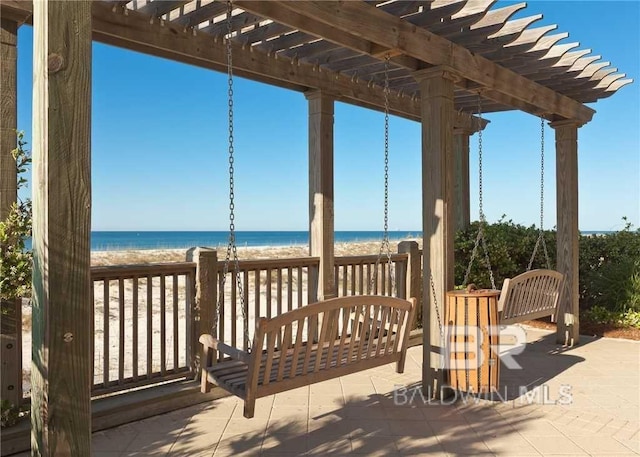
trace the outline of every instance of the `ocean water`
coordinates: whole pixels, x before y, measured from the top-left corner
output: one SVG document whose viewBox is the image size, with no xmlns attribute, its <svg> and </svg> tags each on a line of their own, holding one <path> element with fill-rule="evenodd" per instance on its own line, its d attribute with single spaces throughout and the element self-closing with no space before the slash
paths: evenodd
<svg viewBox="0 0 640 457">
<path fill-rule="evenodd" d="M 91 249 L 100 251 L 107 250 L 146 249 L 181 249 L 200 246 L 210 247 L 225 246 L 228 242 L 228 232 L 223 231 L 93 231 L 91 238 Z M 236 242 L 238 246 L 282 246 L 307 245 L 309 240 L 307 231 L 237 231 L 236 236 Z M 379 231 L 335 231 L 335 242 L 366 241 L 381 240 L 383 232 Z M 420 231 L 411 232 L 407 231 L 393 231 L 388 233 L 391 240 L 399 240 L 423 236 Z"/>
<path fill-rule="evenodd" d="M 224 231 L 93 231 L 91 235 L 91 249 L 95 251 L 157 249 L 186 249 L 192 247 L 213 247 L 226 246 L 228 242 L 228 232 Z M 248 246 L 252 247 L 267 246 L 292 246 L 309 244 L 308 231 L 237 231 L 236 236 L 236 242 L 238 246 Z M 383 231 L 335 231 L 335 242 L 357 242 L 381 240 Z M 422 237 L 422 231 L 389 231 L 389 240 L 397 241 Z M 583 235 L 614 233 L 603 231 L 583 231 Z M 26 242 L 26 249 L 31 249 L 31 239 Z"/>
</svg>

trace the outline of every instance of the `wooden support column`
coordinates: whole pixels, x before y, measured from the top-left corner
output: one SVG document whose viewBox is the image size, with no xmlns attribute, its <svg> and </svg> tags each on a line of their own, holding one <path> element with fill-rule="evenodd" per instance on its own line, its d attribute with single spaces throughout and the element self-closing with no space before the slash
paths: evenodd
<svg viewBox="0 0 640 457">
<path fill-rule="evenodd" d="M 189 291 L 191 286 L 195 286 L 195 290 L 190 293 L 190 299 L 195 299 L 187 314 L 191 323 L 190 335 L 186 343 L 188 345 L 187 352 L 191 357 L 190 366 L 195 377 L 200 376 L 201 360 L 202 355 L 200 350 L 199 337 L 203 334 L 211 334 L 212 332 L 218 297 L 218 267 L 217 250 L 200 247 L 188 249 L 186 259 L 187 261 L 196 263 L 195 284 L 190 284 Z M 220 328 L 220 321 L 225 316 L 218 316 L 218 328 Z"/>
<path fill-rule="evenodd" d="M 18 23 L 6 18 L 0 18 L 0 24 L 0 133 L 0 221 L 4 221 L 9 214 L 12 205 L 17 199 L 17 172 L 16 163 L 11 152 L 16 148 L 17 110 L 17 37 Z M 22 386 L 21 299 L 7 301 L 2 303 L 3 315 L 1 319 L 0 340 L 0 355 L 1 359 L 0 382 L 1 386 L 0 397 L 17 406 L 22 402 Z"/>
<path fill-rule="evenodd" d="M 305 94 L 309 104 L 309 233 L 310 255 L 320 257 L 317 288 L 317 299 L 322 300 L 336 296 L 336 290 L 334 274 L 334 184 L 333 147 L 334 99 L 322 91 L 313 91 Z"/>
<path fill-rule="evenodd" d="M 422 272 L 420 253 L 419 247 L 417 241 L 401 241 L 398 245 L 398 253 L 404 253 L 408 254 L 407 266 L 404 279 L 404 294 L 399 298 L 416 298 L 417 304 L 416 321 L 412 325 L 412 329 L 417 327 L 418 317 L 421 317 L 422 298 L 421 294 Z"/>
<path fill-rule="evenodd" d="M 454 184 L 455 206 L 455 231 L 467 228 L 470 224 L 470 197 L 469 174 L 469 150 L 470 136 L 473 132 L 464 130 L 454 129 L 453 144 L 455 176 Z"/>
<path fill-rule="evenodd" d="M 91 350 L 93 338 L 90 263 L 91 193 L 90 141 L 91 137 L 91 1 L 73 1 L 37 1 L 33 3 L 34 58 L 33 67 L 33 249 L 34 256 L 33 305 L 32 393 L 31 399 L 32 456 L 91 456 L 91 393 L 93 356 Z"/>
<path fill-rule="evenodd" d="M 17 200 L 17 172 L 15 160 L 13 159 L 12 152 L 16 147 L 17 111 L 17 34 L 18 26 L 17 22 L 2 17 L 0 21 L 0 54 L 1 58 L 0 91 L 0 220 L 5 220 L 13 203 Z"/>
<path fill-rule="evenodd" d="M 565 275 L 565 281 L 558 307 L 557 342 L 569 345 L 579 344 L 579 239 L 578 216 L 578 156 L 577 152 L 579 123 L 571 120 L 554 122 L 550 125 L 555 129 L 556 147 L 557 220 L 557 270 Z"/>
<path fill-rule="evenodd" d="M 453 167 L 453 126 L 454 106 L 453 101 L 454 91 L 454 75 L 445 68 L 438 67 L 413 74 L 420 87 L 421 98 L 422 142 L 423 253 L 423 375 L 422 386 L 425 396 L 440 397 L 446 381 L 442 363 L 444 354 L 441 329 L 444 325 L 445 292 L 454 288 L 454 280 Z M 435 290 L 435 298 L 432 292 L 432 283 Z"/>
</svg>

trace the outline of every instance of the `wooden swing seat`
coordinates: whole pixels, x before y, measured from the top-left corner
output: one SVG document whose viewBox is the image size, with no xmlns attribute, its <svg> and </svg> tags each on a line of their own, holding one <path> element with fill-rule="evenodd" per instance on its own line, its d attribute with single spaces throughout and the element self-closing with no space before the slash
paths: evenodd
<svg viewBox="0 0 640 457">
<path fill-rule="evenodd" d="M 203 346 L 201 387 L 203 392 L 208 392 L 212 385 L 216 385 L 244 400 L 244 416 L 250 418 L 254 416 L 255 399 L 394 362 L 399 373 L 403 373 L 410 329 L 416 306 L 416 299 L 405 300 L 391 297 L 366 295 L 336 298 L 311 304 L 269 319 L 261 318 L 257 321 L 252 351 L 248 353 L 220 342 L 207 333 L 199 338 Z M 225 355 L 230 359 L 219 362 L 215 361 L 218 352 Z"/>
<path fill-rule="evenodd" d="M 561 273 L 548 269 L 536 269 L 521 274 L 513 278 L 505 279 L 498 304 L 498 310 L 500 314 L 500 324 L 507 324 L 516 323 L 548 316 L 552 316 L 555 321 L 557 317 L 557 309 L 564 277 Z"/>
</svg>

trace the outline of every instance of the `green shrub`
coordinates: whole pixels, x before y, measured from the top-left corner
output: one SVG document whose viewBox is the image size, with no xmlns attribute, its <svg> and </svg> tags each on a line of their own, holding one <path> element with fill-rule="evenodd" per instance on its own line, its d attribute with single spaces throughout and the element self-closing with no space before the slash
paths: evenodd
<svg viewBox="0 0 640 457">
<path fill-rule="evenodd" d="M 496 287 L 500 288 L 505 279 L 519 274 L 525 271 L 528 265 L 540 231 L 534 226 L 527 227 L 517 224 L 503 216 L 497 223 L 489 224 L 485 228 L 485 236 Z M 457 232 L 455 240 L 455 282 L 459 285 L 463 283 L 465 273 L 471 257 L 479 226 L 479 221 L 471 224 L 468 229 Z M 491 284 L 482 249 L 479 247 L 476 259 L 472 266 L 468 282 L 476 284 L 479 288 L 489 288 Z M 555 247 L 556 239 L 555 232 L 545 230 L 544 235 L 551 263 L 555 264 Z M 545 268 L 546 264 L 541 246 L 534 260 L 532 268 Z"/>
<path fill-rule="evenodd" d="M 581 314 L 584 321 L 596 324 L 604 324 L 615 325 L 625 327 L 629 327 L 640 328 L 640 311 L 637 311 L 629 309 L 623 312 L 617 311 L 612 311 L 604 307 L 596 305 L 591 308 L 586 310 Z"/>
<path fill-rule="evenodd" d="M 581 308 L 586 310 L 597 306 L 613 312 L 623 313 L 628 310 L 640 311 L 640 230 L 635 230 L 624 217 L 625 227 L 616 233 L 597 235 L 581 235 L 579 241 L 579 296 Z M 505 278 L 516 276 L 526 270 L 538 236 L 538 229 L 534 226 L 527 227 L 514 223 L 504 217 L 496 223 L 487 225 L 485 229 L 488 250 L 496 285 L 500 289 Z M 457 232 L 455 240 L 455 280 L 458 285 L 463 283 L 464 277 L 478 231 L 477 220 L 468 229 Z M 473 283 L 482 288 L 488 288 L 491 284 L 481 248 L 472 267 L 468 283 Z M 556 231 L 544 231 L 545 240 L 552 267 L 556 265 Z M 533 268 L 546 268 L 546 263 L 540 247 L 533 264 Z"/>
<path fill-rule="evenodd" d="M 30 198 L 13 204 L 7 217 L 4 221 L 0 221 L 0 300 L 9 301 L 30 295 L 31 291 L 32 259 L 32 252 L 25 249 L 25 240 L 31 236 L 32 216 L 32 207 Z M 18 177 L 18 190 L 27 184 L 23 175 L 27 170 L 31 162 L 30 154 L 25 149 L 26 143 L 22 132 L 18 132 L 18 147 L 12 152 L 16 162 Z"/>
</svg>

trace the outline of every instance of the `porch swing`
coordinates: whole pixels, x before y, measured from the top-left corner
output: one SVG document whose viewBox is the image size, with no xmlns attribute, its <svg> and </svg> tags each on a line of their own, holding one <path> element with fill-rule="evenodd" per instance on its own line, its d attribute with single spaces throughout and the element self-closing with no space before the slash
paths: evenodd
<svg viewBox="0 0 640 457">
<path fill-rule="evenodd" d="M 253 418 L 256 399 L 262 397 L 395 362 L 399 373 L 403 373 L 410 328 L 416 306 L 416 300 L 372 295 L 341 297 L 313 303 L 271 318 L 256 318 L 254 338 L 250 341 L 243 289 L 236 246 L 234 217 L 234 167 L 232 35 L 232 0 L 227 0 L 227 27 L 226 47 L 227 53 L 229 124 L 229 207 L 230 213 L 229 240 L 211 333 L 202 335 L 199 340 L 203 347 L 201 358 L 201 391 L 208 392 L 213 384 L 244 400 L 244 417 Z M 224 343 L 217 335 L 222 302 L 225 296 L 225 281 L 232 262 L 244 327 L 246 351 Z M 385 74 L 385 138 L 388 139 L 388 57 Z M 383 242 L 389 252 L 387 226 L 387 189 L 385 185 L 385 236 Z M 388 142 L 385 141 L 385 157 L 388 162 Z M 385 183 L 388 169 L 385 165 Z"/>
<path fill-rule="evenodd" d="M 565 275 L 552 269 L 544 236 L 544 119 L 541 115 L 540 182 L 540 225 L 536 242 L 526 271 L 512 278 L 505 278 L 498 302 L 499 324 L 511 324 L 539 318 L 551 316 L 554 321 L 558 316 L 558 306 Z M 471 268 L 477 255 L 480 246 L 484 252 L 484 263 L 488 270 L 492 289 L 497 290 L 488 252 L 484 231 L 486 220 L 483 207 L 482 129 L 478 133 L 479 177 L 479 228 L 469 263 L 466 270 L 463 284 L 469 292 L 474 289 L 476 285 L 468 284 Z M 544 255 L 546 268 L 542 269 L 531 269 L 540 246 Z M 482 119 L 481 97 L 478 93 L 478 116 Z"/>
</svg>

